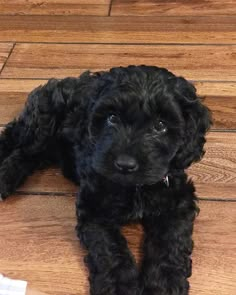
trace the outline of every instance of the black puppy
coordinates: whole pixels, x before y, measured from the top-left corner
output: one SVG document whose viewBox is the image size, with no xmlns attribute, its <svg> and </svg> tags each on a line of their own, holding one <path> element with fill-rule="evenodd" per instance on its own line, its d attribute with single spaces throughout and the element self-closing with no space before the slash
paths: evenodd
<svg viewBox="0 0 236 295">
<path fill-rule="evenodd" d="M 130 66 L 126 68 L 114 68 L 107 72 L 92 73 L 86 72 L 78 78 L 68 78 L 61 80 L 52 79 L 46 85 L 38 87 L 30 94 L 24 109 L 18 118 L 8 124 L 0 136 L 0 191 L 2 199 L 13 192 L 35 169 L 55 164 L 60 166 L 65 176 L 81 185 L 76 205 L 78 221 L 77 231 L 81 242 L 88 252 L 85 260 L 90 272 L 90 291 L 92 295 L 188 295 L 189 285 L 187 279 L 191 274 L 191 262 L 193 222 L 198 211 L 194 186 L 183 171 L 193 163 L 200 160 L 204 153 L 205 134 L 211 123 L 209 112 L 197 96 L 194 87 L 183 78 L 177 77 L 165 69 L 147 66 Z M 120 231 L 122 225 L 138 221 L 142 223 L 145 233 L 143 251 L 143 263 L 139 272 L 125 240 Z"/>
</svg>

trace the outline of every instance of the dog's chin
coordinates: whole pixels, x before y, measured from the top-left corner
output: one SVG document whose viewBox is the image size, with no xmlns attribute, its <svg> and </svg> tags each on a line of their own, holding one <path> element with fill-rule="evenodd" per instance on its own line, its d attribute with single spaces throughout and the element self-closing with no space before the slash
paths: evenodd
<svg viewBox="0 0 236 295">
<path fill-rule="evenodd" d="M 124 186 L 134 186 L 138 184 L 139 184 L 140 181 L 135 177 L 133 175 L 125 174 L 114 173 L 106 177 L 115 183 Z"/>
<path fill-rule="evenodd" d="M 164 174 L 164 173 L 156 175 L 151 176 L 153 177 L 148 177 L 148 178 L 143 175 L 130 174 L 114 173 L 102 173 L 97 171 L 98 173 L 107 179 L 113 182 L 122 186 L 131 187 L 129 186 L 148 185 L 152 185 L 162 181 L 165 175 Z"/>
</svg>

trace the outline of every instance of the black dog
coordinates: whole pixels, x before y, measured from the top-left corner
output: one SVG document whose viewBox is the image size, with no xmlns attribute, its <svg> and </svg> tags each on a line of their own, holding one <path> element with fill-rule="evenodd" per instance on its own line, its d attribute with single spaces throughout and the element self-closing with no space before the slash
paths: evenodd
<svg viewBox="0 0 236 295">
<path fill-rule="evenodd" d="M 76 205 L 78 221 L 77 231 L 81 242 L 88 252 L 85 260 L 90 272 L 90 291 L 92 295 L 184 295 L 188 294 L 189 286 L 187 279 L 191 274 L 191 255 L 193 243 L 191 238 L 195 216 L 198 211 L 194 186 L 183 171 L 193 163 L 200 160 L 204 153 L 205 134 L 211 123 L 209 111 L 200 101 L 193 86 L 183 78 L 177 77 L 165 69 L 147 66 L 130 66 L 126 68 L 114 68 L 107 72 L 92 73 L 86 72 L 78 78 L 67 78 L 63 80 L 50 80 L 46 85 L 38 87 L 30 95 L 23 111 L 18 118 L 7 125 L 0 138 L 0 191 L 2 199 L 13 192 L 35 169 L 58 163 L 66 177 L 81 185 Z M 141 221 L 145 231 L 142 266 L 140 272 L 119 229 L 126 223 Z"/>
</svg>

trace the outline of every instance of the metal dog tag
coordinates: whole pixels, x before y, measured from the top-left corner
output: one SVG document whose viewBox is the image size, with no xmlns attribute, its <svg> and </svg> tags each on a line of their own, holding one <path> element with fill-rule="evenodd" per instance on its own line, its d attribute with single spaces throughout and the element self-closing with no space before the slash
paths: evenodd
<svg viewBox="0 0 236 295">
<path fill-rule="evenodd" d="M 166 175 L 163 180 L 163 181 L 168 188 L 169 186 L 169 179 L 168 175 Z"/>
</svg>

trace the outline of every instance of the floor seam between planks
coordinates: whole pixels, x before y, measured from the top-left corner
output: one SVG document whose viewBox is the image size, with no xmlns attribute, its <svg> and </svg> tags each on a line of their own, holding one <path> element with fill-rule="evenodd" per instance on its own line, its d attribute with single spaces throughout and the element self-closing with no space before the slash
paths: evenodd
<svg viewBox="0 0 236 295">
<path fill-rule="evenodd" d="M 65 197 L 74 196 L 72 197 L 76 196 L 78 189 L 73 193 L 74 192 L 67 192 L 69 193 L 63 192 L 56 192 L 50 191 L 46 192 L 36 191 L 20 191 L 20 190 L 15 192 L 14 194 L 19 197 L 22 196 L 63 196 Z"/>
<path fill-rule="evenodd" d="M 1 75 L 7 63 L 7 62 L 9 59 L 15 47 L 16 43 L 13 43 L 12 41 L 12 47 L 9 52 L 7 57 L 2 66 L 0 69 L 0 78 L 1 76 Z M 10 43 L 8 42 L 4 42 L 8 44 Z"/>
<path fill-rule="evenodd" d="M 43 192 L 37 191 L 39 192 L 31 191 L 17 191 L 14 193 L 14 197 L 23 197 L 21 196 L 28 197 L 39 197 L 37 196 L 52 197 L 54 196 L 59 197 L 76 197 L 77 193 L 78 190 L 79 192 L 79 185 L 77 190 L 73 193 L 72 192 L 68 193 L 64 192 Z M 197 200 L 203 202 L 220 202 L 224 203 L 226 202 L 235 203 L 236 201 L 236 195 L 235 198 L 231 199 L 213 198 L 201 197 L 197 197 Z M 197 194 L 199 193 L 196 190 Z"/>
<path fill-rule="evenodd" d="M 190 42 L 192 43 L 182 42 L 170 42 L 172 43 L 166 42 L 154 42 L 156 43 L 151 42 L 147 43 L 143 42 L 82 42 L 73 42 L 67 41 L 69 42 L 53 41 L 16 41 L 13 39 L 8 39 L 10 40 L 0 41 L 1 44 L 7 43 L 24 44 L 49 44 L 56 45 L 54 44 L 63 45 L 105 45 L 118 46 L 116 45 L 123 46 L 172 46 L 187 47 L 200 46 L 204 47 L 205 46 L 213 46 L 217 47 L 230 46 L 236 46 L 236 41 L 232 43 L 201 43 L 194 42 L 196 43 Z"/>
<path fill-rule="evenodd" d="M 113 4 L 113 0 L 110 0 L 109 9 L 108 13 L 108 17 L 111 17 L 112 6 Z"/>
<path fill-rule="evenodd" d="M 193 80 L 192 79 L 188 79 L 189 82 L 195 83 L 224 83 L 228 84 L 232 83 L 236 83 L 236 80 L 201 80 L 197 79 Z M 47 78 L 41 77 L 1 77 L 0 75 L 0 80 L 43 80 L 48 81 L 49 79 Z M 91 72 L 96 72 L 92 70 L 91 70 Z M 58 78 L 59 80 L 62 78 Z M 8 41 L 7 43 L 9 43 Z"/>
<path fill-rule="evenodd" d="M 196 83 L 212 83 L 212 84 L 216 83 L 220 83 L 231 84 L 231 83 L 235 84 L 236 82 L 236 80 L 204 80 L 199 80 L 201 79 L 196 80 L 188 79 L 189 82 Z M 33 77 L 29 78 L 31 77 L 0 77 L 0 80 L 43 80 L 48 81 L 48 78 L 43 78 Z M 9 42 L 5 42 L 8 43 L 9 45 Z M 216 96 L 215 94 L 214 96 Z"/>
<path fill-rule="evenodd" d="M 17 191 L 13 194 L 17 197 L 26 196 L 46 196 L 50 197 L 53 196 L 70 197 L 74 197 L 76 196 L 78 191 L 79 191 L 79 185 L 78 188 L 74 193 L 70 192 L 66 193 L 66 192 L 52 192 L 30 191 Z M 234 199 L 216 198 L 200 197 L 198 195 L 197 199 L 200 201 L 220 202 L 236 202 L 236 195 Z M 197 190 L 196 193 L 198 194 Z"/>
</svg>

